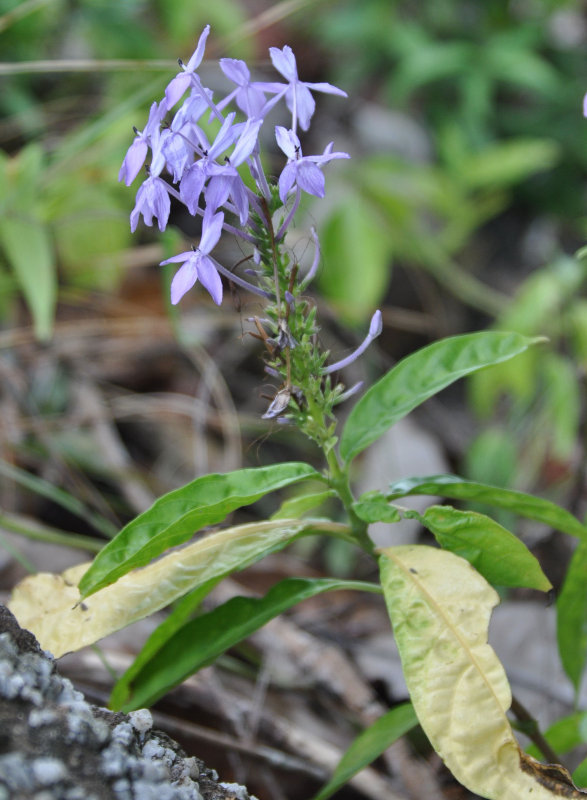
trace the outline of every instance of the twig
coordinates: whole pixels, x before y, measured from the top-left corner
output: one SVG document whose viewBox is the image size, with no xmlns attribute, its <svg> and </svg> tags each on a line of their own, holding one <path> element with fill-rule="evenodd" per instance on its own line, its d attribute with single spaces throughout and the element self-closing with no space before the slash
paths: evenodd
<svg viewBox="0 0 587 800">
<path fill-rule="evenodd" d="M 519 730 L 529 737 L 542 753 L 545 758 L 551 763 L 556 764 L 561 764 L 561 759 L 549 744 L 540 730 L 537 721 L 521 703 L 514 697 L 512 699 L 511 709 L 520 723 Z"/>
</svg>

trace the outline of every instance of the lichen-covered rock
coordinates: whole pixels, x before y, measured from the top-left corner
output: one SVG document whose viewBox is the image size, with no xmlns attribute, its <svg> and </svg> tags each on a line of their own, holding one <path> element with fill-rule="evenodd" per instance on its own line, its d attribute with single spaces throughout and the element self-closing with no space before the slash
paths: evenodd
<svg viewBox="0 0 587 800">
<path fill-rule="evenodd" d="M 195 757 L 187 758 L 179 745 L 164 734 L 153 731 L 151 714 L 145 709 L 126 715 L 91 706 L 67 679 L 60 676 L 50 655 L 42 651 L 32 634 L 20 628 L 14 617 L 4 606 L 0 606 L 0 800 L 139 800 L 223 800 L 235 797 L 234 791 L 228 791 L 216 782 L 216 775 Z"/>
</svg>

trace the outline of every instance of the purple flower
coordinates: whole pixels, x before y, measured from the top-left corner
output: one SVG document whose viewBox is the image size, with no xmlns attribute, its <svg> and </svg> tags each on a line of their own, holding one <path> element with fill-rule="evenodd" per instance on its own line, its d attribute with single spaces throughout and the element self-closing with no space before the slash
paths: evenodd
<svg viewBox="0 0 587 800">
<path fill-rule="evenodd" d="M 199 279 L 216 304 L 220 305 L 222 298 L 222 282 L 215 266 L 209 254 L 216 245 L 221 235 L 224 218 L 224 213 L 219 213 L 212 216 L 205 216 L 203 222 L 203 229 L 199 247 L 197 249 L 185 252 L 163 261 L 161 265 L 172 263 L 184 262 L 174 277 L 171 284 L 171 304 L 177 304 L 186 292 L 190 290 Z"/>
<path fill-rule="evenodd" d="M 266 101 L 264 92 L 259 88 L 262 84 L 250 83 L 250 72 L 245 62 L 237 59 L 223 58 L 220 62 L 220 66 L 225 75 L 238 86 L 217 105 L 218 110 L 226 107 L 234 98 L 238 107 L 250 118 L 260 118 Z"/>
<path fill-rule="evenodd" d="M 224 204 L 229 197 L 238 212 L 241 225 L 245 225 L 249 211 L 249 201 L 246 187 L 236 168 L 242 164 L 251 154 L 255 147 L 262 120 L 248 119 L 231 155 L 227 157 L 224 164 L 211 164 L 209 170 L 210 180 L 206 195 L 206 205 L 212 212 Z"/>
<path fill-rule="evenodd" d="M 130 186 L 138 174 L 145 161 L 148 150 L 152 143 L 153 138 L 158 138 L 160 124 L 167 111 L 165 100 L 158 104 L 154 102 L 151 107 L 147 124 L 142 132 L 135 129 L 136 136 L 128 150 L 122 164 L 119 174 L 118 181 L 124 180 L 126 185 Z"/>
<path fill-rule="evenodd" d="M 198 44 L 187 65 L 184 65 L 180 60 L 180 65 L 183 71 L 176 75 L 168 85 L 165 91 L 165 97 L 168 108 L 172 108 L 178 101 L 193 81 L 193 75 L 202 62 L 207 38 L 210 32 L 210 26 L 206 25 L 199 39 Z"/>
<path fill-rule="evenodd" d="M 296 129 L 298 120 L 302 130 L 308 130 L 311 118 L 315 109 L 315 103 L 310 90 L 323 92 L 347 97 L 346 92 L 328 83 L 311 83 L 299 81 L 296 60 L 290 47 L 286 45 L 282 50 L 274 47 L 270 48 L 270 56 L 275 69 L 285 77 L 289 84 L 285 93 L 287 107 L 293 114 L 292 129 Z"/>
<path fill-rule="evenodd" d="M 159 230 L 164 231 L 169 217 L 170 209 L 170 202 L 166 184 L 162 179 L 156 176 L 150 176 L 139 188 L 137 193 L 135 206 L 130 216 L 131 233 L 135 231 L 138 223 L 139 217 L 142 213 L 146 225 L 150 227 L 153 223 L 153 217 L 157 218 Z"/>
<path fill-rule="evenodd" d="M 181 200 L 184 202 L 191 214 L 196 214 L 198 207 L 199 196 L 210 174 L 211 166 L 216 158 L 231 146 L 239 135 L 244 126 L 243 122 L 233 126 L 235 112 L 231 112 L 226 118 L 212 145 L 211 146 L 202 131 L 198 131 L 199 145 L 203 156 L 184 172 L 179 188 Z"/>
<path fill-rule="evenodd" d="M 327 146 L 322 155 L 302 157 L 300 140 L 293 130 L 288 130 L 281 126 L 276 126 L 275 132 L 278 145 L 288 157 L 288 162 L 281 174 L 279 180 L 279 197 L 284 204 L 289 192 L 294 185 L 310 194 L 319 197 L 324 197 L 325 189 L 325 183 L 324 176 L 319 166 L 333 159 L 350 158 L 349 154 L 341 152 L 332 152 L 332 142 Z"/>
</svg>

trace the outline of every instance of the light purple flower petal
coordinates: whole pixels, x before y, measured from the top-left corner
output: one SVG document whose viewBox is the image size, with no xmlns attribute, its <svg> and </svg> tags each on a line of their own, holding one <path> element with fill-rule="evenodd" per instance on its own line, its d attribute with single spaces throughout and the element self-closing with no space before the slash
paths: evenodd
<svg viewBox="0 0 587 800">
<path fill-rule="evenodd" d="M 316 105 L 311 93 L 307 88 L 305 84 L 299 82 L 293 86 L 293 92 L 286 93 L 286 104 L 289 110 L 293 113 L 294 109 L 294 92 L 295 94 L 295 106 L 300 127 L 305 131 L 309 129 L 311 118 L 314 113 Z"/>
<path fill-rule="evenodd" d="M 181 200 L 183 201 L 192 215 L 196 214 L 201 193 L 203 189 L 206 178 L 206 173 L 202 166 L 202 162 L 198 161 L 187 169 L 183 175 L 180 182 L 179 188 Z"/>
<path fill-rule="evenodd" d="M 226 202 L 229 196 L 231 187 L 230 180 L 224 173 L 224 168 L 217 164 L 218 169 L 218 173 L 211 177 L 205 191 L 205 204 L 207 212 L 214 212 Z"/>
<path fill-rule="evenodd" d="M 315 91 L 319 91 L 325 93 L 333 94 L 344 97 L 348 97 L 348 94 L 343 90 L 329 83 L 325 82 L 312 83 L 310 82 L 305 82 L 304 85 L 310 90 Z"/>
<path fill-rule="evenodd" d="M 197 46 L 186 67 L 186 71 L 192 72 L 196 70 L 200 65 L 202 61 L 208 36 L 210 32 L 210 25 L 206 25 L 199 39 Z"/>
<path fill-rule="evenodd" d="M 281 173 L 278 184 L 279 186 L 279 194 L 281 201 L 285 204 L 288 194 L 290 190 L 296 182 L 297 170 L 296 162 L 289 162 Z"/>
<path fill-rule="evenodd" d="M 199 254 L 196 251 L 191 253 L 190 257 L 177 272 L 172 280 L 170 289 L 171 297 L 171 302 L 174 306 L 179 302 L 186 292 L 188 292 L 195 284 L 198 278 L 198 258 Z"/>
<path fill-rule="evenodd" d="M 230 163 L 234 168 L 241 164 L 250 156 L 256 145 L 260 128 L 262 124 L 262 120 L 248 119 L 237 143 L 230 157 Z"/>
<path fill-rule="evenodd" d="M 120 181 L 124 180 L 126 186 L 130 186 L 137 176 L 145 161 L 148 150 L 148 144 L 144 138 L 137 136 L 129 148 L 124 159 L 119 173 L 118 180 Z"/>
<path fill-rule="evenodd" d="M 139 188 L 137 194 L 135 207 L 131 213 L 130 219 L 131 223 L 131 232 L 135 232 L 138 222 L 139 217 L 142 213 L 146 226 L 151 226 L 153 217 L 157 218 L 159 230 L 163 232 L 167 224 L 170 211 L 170 202 L 168 193 L 164 181 L 156 177 L 149 177 Z"/>
<path fill-rule="evenodd" d="M 275 133 L 277 144 L 289 159 L 296 159 L 301 152 L 301 146 L 300 141 L 296 134 L 291 130 L 286 129 L 282 126 L 275 126 Z"/>
<path fill-rule="evenodd" d="M 223 291 L 222 282 L 218 273 L 212 261 L 206 255 L 202 255 L 198 262 L 198 278 L 202 284 L 210 294 L 216 305 L 220 305 L 222 301 Z"/>
<path fill-rule="evenodd" d="M 308 160 L 303 159 L 296 163 L 296 182 L 300 189 L 314 196 L 322 198 L 325 193 L 325 179 L 323 173 L 317 165 Z"/>
<path fill-rule="evenodd" d="M 188 88 L 190 85 L 192 80 L 191 73 L 185 72 L 181 72 L 172 79 L 165 90 L 165 102 L 170 109 L 176 104 Z"/>
<path fill-rule="evenodd" d="M 195 250 L 189 250 L 160 262 L 161 266 L 171 263 L 175 263 L 184 262 L 193 256 Z"/>
<path fill-rule="evenodd" d="M 269 51 L 272 63 L 276 70 L 282 74 L 289 82 L 294 82 L 298 80 L 298 76 L 296 60 L 291 48 L 287 45 L 281 50 L 275 47 L 271 47 Z"/>
<path fill-rule="evenodd" d="M 240 86 L 244 86 L 248 84 L 250 80 L 250 72 L 245 62 L 239 59 L 223 58 L 220 61 L 220 66 L 225 75 L 234 83 Z"/>
<path fill-rule="evenodd" d="M 211 216 L 205 215 L 203 221 L 203 228 L 200 243 L 198 250 L 204 254 L 208 254 L 216 245 L 222 233 L 222 227 L 224 220 L 224 214 L 220 212 Z"/>
</svg>

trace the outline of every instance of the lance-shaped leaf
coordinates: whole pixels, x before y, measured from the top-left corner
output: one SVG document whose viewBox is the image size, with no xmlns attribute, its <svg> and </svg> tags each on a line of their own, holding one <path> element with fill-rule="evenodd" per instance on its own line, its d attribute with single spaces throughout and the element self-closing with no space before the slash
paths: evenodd
<svg viewBox="0 0 587 800">
<path fill-rule="evenodd" d="M 115 538 L 104 547 L 80 582 L 81 596 L 86 597 L 116 580 L 130 570 L 143 566 L 168 549 L 183 543 L 203 527 L 221 522 L 233 510 L 252 503 L 271 492 L 307 478 L 322 480 L 322 476 L 308 464 L 294 462 L 253 469 L 244 469 L 224 474 L 209 474 L 161 497 L 148 509 L 125 526 Z"/>
<path fill-rule="evenodd" d="M 340 447 L 341 456 L 347 463 L 382 435 L 386 430 L 419 405 L 458 379 L 486 367 L 503 362 L 525 351 L 530 345 L 545 340 L 538 338 L 528 338 L 516 333 L 496 332 L 489 331 L 463 335 L 449 338 L 436 342 L 410 355 L 401 361 L 367 391 L 353 407 L 342 432 Z"/>
<path fill-rule="evenodd" d="M 235 596 L 215 609 L 186 623 L 174 633 L 128 682 L 124 675 L 112 694 L 116 704 L 110 706 L 127 711 L 151 705 L 171 688 L 177 685 L 202 667 L 213 662 L 221 654 L 260 628 L 267 622 L 303 600 L 327 591 L 338 590 L 358 590 L 381 593 L 380 585 L 363 582 L 332 579 L 318 579 L 292 578 L 277 583 L 263 598 Z"/>
<path fill-rule="evenodd" d="M 449 552 L 425 546 L 401 546 L 383 549 L 380 562 L 383 589 L 412 702 L 420 723 L 434 748 L 458 780 L 471 791 L 489 800 L 552 800 L 560 797 L 581 799 L 587 796 L 574 787 L 565 770 L 555 773 L 520 750 L 506 715 L 511 703 L 511 692 L 503 667 L 487 641 L 490 614 L 499 601 L 497 593 L 467 561 Z"/>
<path fill-rule="evenodd" d="M 395 741 L 417 725 L 418 721 L 411 703 L 404 703 L 390 710 L 357 737 L 342 757 L 330 780 L 312 800 L 326 800 L 330 797 L 357 773 L 375 760 Z"/>
<path fill-rule="evenodd" d="M 320 520 L 283 520 L 242 525 L 215 532 L 183 548 L 172 552 L 142 569 L 126 574 L 115 583 L 100 590 L 83 601 L 76 583 L 87 568 L 87 564 L 78 565 L 59 575 L 41 573 L 24 579 L 14 590 L 9 606 L 22 627 L 34 633 L 43 648 L 49 650 L 57 657 L 90 644 L 168 605 L 194 588 L 242 569 L 285 546 L 300 536 L 315 533 L 324 533 L 336 536 L 349 535 L 347 526 Z"/>
<path fill-rule="evenodd" d="M 411 495 L 426 495 L 447 497 L 452 499 L 469 500 L 509 510 L 520 516 L 541 522 L 570 535 L 587 540 L 587 528 L 569 512 L 550 501 L 521 492 L 467 480 L 455 475 L 433 475 L 435 476 L 418 477 L 403 479 L 390 485 L 385 495 L 389 501 Z"/>
<path fill-rule="evenodd" d="M 476 512 L 458 510 L 448 506 L 430 506 L 423 515 L 408 511 L 409 516 L 417 517 L 434 535 L 441 547 L 465 558 L 492 584 L 500 586 L 533 588 L 542 591 L 550 591 L 552 585 L 542 570 L 537 559 L 520 540 L 509 531 L 487 516 Z"/>
<path fill-rule="evenodd" d="M 557 601 L 557 634 L 558 646 L 562 664 L 578 695 L 587 662 L 587 542 L 581 542 L 575 551 L 570 562 L 562 589 Z"/>
</svg>

